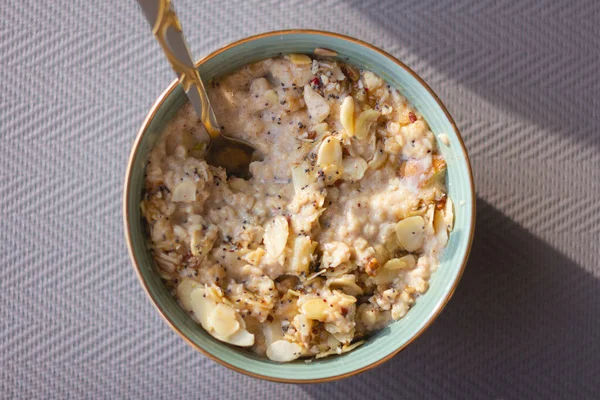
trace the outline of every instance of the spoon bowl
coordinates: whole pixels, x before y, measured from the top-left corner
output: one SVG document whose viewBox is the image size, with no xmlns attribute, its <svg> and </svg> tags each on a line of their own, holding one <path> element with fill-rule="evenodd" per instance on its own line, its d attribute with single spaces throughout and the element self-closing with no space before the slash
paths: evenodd
<svg viewBox="0 0 600 400">
<path fill-rule="evenodd" d="M 152 28 L 153 33 L 163 50 L 177 76 L 189 100 L 209 135 L 209 145 L 207 146 L 205 158 L 210 165 L 223 167 L 230 174 L 247 180 L 251 177 L 249 166 L 250 162 L 262 159 L 262 155 L 251 143 L 224 135 L 221 131 L 199 73 L 192 60 L 191 54 L 184 38 L 180 22 L 171 5 L 171 0 L 137 0 L 148 22 Z"/>
<path fill-rule="evenodd" d="M 263 159 L 262 154 L 255 148 L 247 142 L 239 139 L 232 138 L 220 133 L 219 135 L 212 138 L 206 152 L 205 158 L 208 164 L 223 167 L 227 171 L 228 175 L 236 176 L 240 178 L 247 179 L 251 178 L 251 174 L 249 168 L 249 164 L 254 161 L 259 161 Z"/>
</svg>

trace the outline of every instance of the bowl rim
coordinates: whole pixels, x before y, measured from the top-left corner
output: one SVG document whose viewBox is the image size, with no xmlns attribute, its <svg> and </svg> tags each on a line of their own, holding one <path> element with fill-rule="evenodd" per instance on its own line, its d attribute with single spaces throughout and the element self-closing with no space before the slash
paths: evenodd
<svg viewBox="0 0 600 400">
<path fill-rule="evenodd" d="M 152 304 L 170 328 L 178 334 L 188 345 L 214 361 L 230 369 L 248 376 L 275 382 L 290 383 L 318 383 L 334 381 L 352 376 L 364 372 L 380 365 L 391 359 L 425 332 L 445 307 L 454 293 L 463 275 L 471 250 L 474 236 L 476 215 L 476 200 L 473 173 L 469 156 L 461 134 L 454 120 L 443 103 L 436 94 L 423 79 L 410 68 L 392 55 L 369 43 L 346 35 L 328 31 L 308 29 L 287 29 L 267 32 L 251 36 L 232 42 L 217 50 L 212 52 L 195 63 L 196 68 L 218 55 L 230 49 L 246 43 L 267 37 L 281 35 L 304 34 L 321 35 L 352 42 L 376 52 L 387 58 L 410 74 L 430 94 L 441 109 L 452 126 L 457 138 L 466 163 L 472 197 L 471 201 L 472 213 L 467 246 L 460 268 L 451 288 L 439 304 L 429 319 L 406 343 L 399 347 L 383 358 L 360 368 L 346 373 L 323 378 L 319 378 L 307 380 L 282 378 L 273 377 L 255 373 L 228 363 L 212 355 L 196 344 L 181 331 L 167 313 L 158 306 L 156 298 L 150 291 L 141 271 L 133 248 L 128 209 L 132 170 L 144 133 L 165 100 L 179 84 L 179 79 L 175 79 L 157 99 L 151 108 L 137 133 L 127 164 L 124 186 L 123 205 L 124 231 L 127 246 L 132 265 L 141 284 Z"/>
</svg>

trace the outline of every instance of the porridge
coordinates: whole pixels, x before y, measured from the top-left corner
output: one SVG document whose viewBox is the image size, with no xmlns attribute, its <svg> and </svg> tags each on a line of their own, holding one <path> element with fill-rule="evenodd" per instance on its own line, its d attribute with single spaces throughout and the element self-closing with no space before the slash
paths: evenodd
<svg viewBox="0 0 600 400">
<path fill-rule="evenodd" d="M 146 171 L 144 198 L 140 206 L 147 223 L 151 250 L 163 281 L 189 315 L 217 340 L 248 348 L 277 362 L 287 362 L 302 357 L 324 357 L 352 350 L 372 333 L 405 316 L 418 297 L 427 291 L 429 278 L 436 269 L 453 224 L 453 207 L 445 187 L 445 163 L 437 148 L 435 138 L 424 119 L 400 93 L 375 74 L 325 58 L 314 59 L 306 55 L 293 54 L 256 62 L 208 84 L 207 91 L 224 132 L 254 144 L 266 157 L 250 165 L 251 180 L 226 175 L 225 169 L 208 165 L 203 159 L 205 147 L 203 129 L 190 105 L 183 107 L 168 125 L 150 155 Z"/>
</svg>

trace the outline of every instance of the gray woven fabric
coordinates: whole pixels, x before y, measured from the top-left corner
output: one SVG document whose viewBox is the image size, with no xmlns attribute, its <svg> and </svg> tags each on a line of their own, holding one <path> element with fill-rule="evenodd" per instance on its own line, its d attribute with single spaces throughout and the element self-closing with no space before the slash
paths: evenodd
<svg viewBox="0 0 600 400">
<path fill-rule="evenodd" d="M 600 388 L 600 222 L 598 208 L 600 184 L 600 2 L 566 2 L 458 0 L 451 2 L 342 1 L 338 0 L 209 2 L 174 0 L 194 54 L 198 57 L 234 40 L 263 31 L 295 27 L 325 29 L 348 34 L 378 45 L 407 63 L 431 85 L 452 112 L 470 150 L 478 194 L 477 232 L 469 265 L 452 301 L 429 330 L 393 360 L 365 374 L 334 383 L 315 385 L 287 385 L 264 382 L 229 371 L 188 347 L 159 317 L 144 294 L 131 267 L 124 242 L 121 212 L 122 183 L 129 150 L 147 110 L 174 77 L 134 1 L 70 1 L 2 0 L 0 10 L 0 398 L 164 398 L 247 399 L 454 398 L 597 398 Z"/>
</svg>

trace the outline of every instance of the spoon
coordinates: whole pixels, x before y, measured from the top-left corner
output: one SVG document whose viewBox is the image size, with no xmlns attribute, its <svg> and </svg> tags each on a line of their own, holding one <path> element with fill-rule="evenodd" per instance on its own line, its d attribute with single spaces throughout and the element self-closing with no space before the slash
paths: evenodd
<svg viewBox="0 0 600 400">
<path fill-rule="evenodd" d="M 223 167 L 228 174 L 247 179 L 251 176 L 249 169 L 250 162 L 262 159 L 262 154 L 253 146 L 245 141 L 226 136 L 222 132 L 216 118 L 198 71 L 193 63 L 191 55 L 184 38 L 180 22 L 171 5 L 171 0 L 137 0 L 158 41 L 177 76 L 190 102 L 209 136 L 209 143 L 205 151 L 207 162 L 212 165 Z"/>
</svg>

